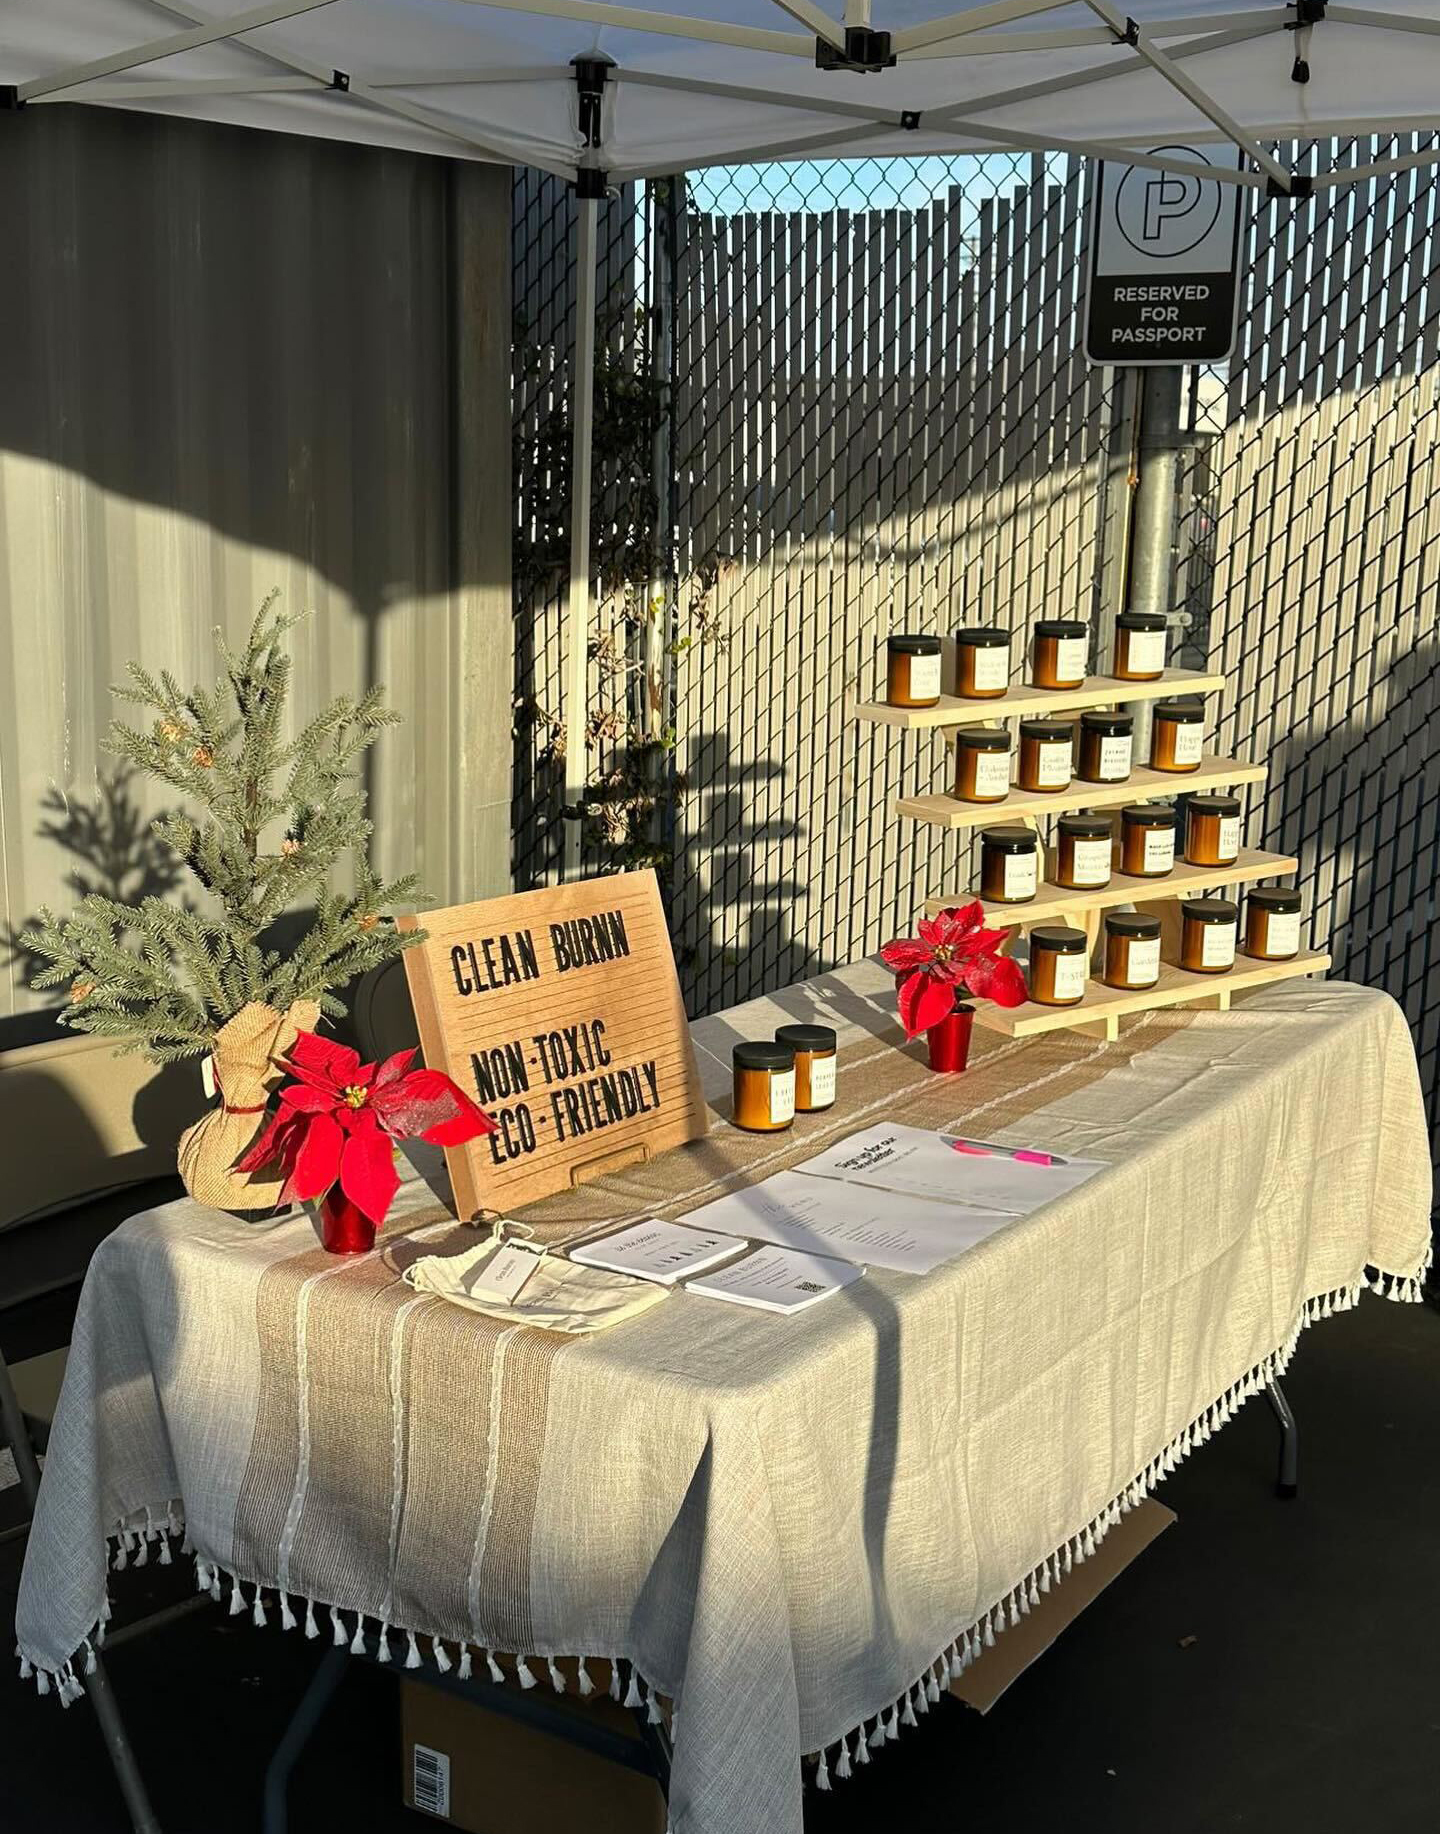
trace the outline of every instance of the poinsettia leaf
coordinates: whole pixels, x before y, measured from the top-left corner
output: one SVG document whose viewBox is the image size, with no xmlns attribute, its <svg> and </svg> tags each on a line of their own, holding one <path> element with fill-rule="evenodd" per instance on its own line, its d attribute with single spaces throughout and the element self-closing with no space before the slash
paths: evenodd
<svg viewBox="0 0 1440 1834">
<path fill-rule="evenodd" d="M 972 958 L 981 954 L 996 954 L 1011 933 L 1005 929 L 995 930 L 982 927 L 967 935 L 962 948 L 967 958 Z"/>
<path fill-rule="evenodd" d="M 249 1149 L 236 1160 L 234 1169 L 245 1174 L 251 1174 L 283 1157 L 288 1134 L 295 1128 L 297 1116 L 282 1109 L 279 1113 L 272 1117 Z"/>
<path fill-rule="evenodd" d="M 417 1052 L 416 1047 L 394 1053 L 383 1061 L 375 1070 L 372 1087 L 377 1091 L 400 1079 L 407 1071 Z"/>
<path fill-rule="evenodd" d="M 391 1138 L 378 1126 L 354 1130 L 345 1142 L 340 1158 L 339 1172 L 342 1191 L 365 1215 L 378 1225 L 384 1221 L 400 1182 L 394 1163 L 394 1150 Z"/>
<path fill-rule="evenodd" d="M 942 920 L 946 914 L 942 912 L 936 918 L 921 918 L 917 924 L 917 936 L 931 951 L 946 941 L 947 927 Z"/>
<path fill-rule="evenodd" d="M 949 920 L 963 931 L 967 932 L 982 925 L 984 917 L 983 903 L 976 900 L 963 906 L 946 908 L 938 915 Z"/>
<path fill-rule="evenodd" d="M 966 982 L 969 991 L 977 998 L 989 999 L 998 1005 L 1012 1007 L 1021 1003 L 1029 996 L 1023 976 L 1017 964 L 1008 956 L 985 955 L 967 965 Z"/>
<path fill-rule="evenodd" d="M 361 1060 L 354 1049 L 312 1032 L 300 1030 L 287 1055 L 292 1063 L 298 1067 L 327 1076 L 340 1087 L 360 1081 Z"/>
<path fill-rule="evenodd" d="M 319 1197 L 335 1183 L 339 1174 L 341 1153 L 345 1135 L 336 1120 L 328 1114 L 315 1114 L 309 1117 L 298 1145 L 282 1199 L 304 1201 Z"/>
<path fill-rule="evenodd" d="M 902 972 L 911 970 L 930 960 L 932 952 L 928 946 L 913 939 L 904 938 L 894 940 L 883 946 L 880 952 L 882 961 L 895 972 Z"/>
<path fill-rule="evenodd" d="M 306 1082 L 296 1082 L 286 1085 L 280 1092 L 280 1102 L 293 1110 L 308 1113 L 328 1112 L 334 1108 L 339 1098 L 337 1094 Z"/>
<path fill-rule="evenodd" d="M 955 1007 L 955 987 L 953 982 L 940 979 L 918 969 L 901 986 L 898 996 L 899 1012 L 907 1037 L 913 1038 L 935 1026 Z"/>
</svg>

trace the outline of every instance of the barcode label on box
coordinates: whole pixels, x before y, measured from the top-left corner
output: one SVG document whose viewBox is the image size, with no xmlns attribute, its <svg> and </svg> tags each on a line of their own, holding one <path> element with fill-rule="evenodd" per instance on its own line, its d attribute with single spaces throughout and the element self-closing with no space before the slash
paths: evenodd
<svg viewBox="0 0 1440 1834">
<path fill-rule="evenodd" d="M 450 1761 L 447 1754 L 418 1743 L 413 1748 L 412 1801 L 416 1809 L 447 1819 L 450 1813 Z"/>
</svg>

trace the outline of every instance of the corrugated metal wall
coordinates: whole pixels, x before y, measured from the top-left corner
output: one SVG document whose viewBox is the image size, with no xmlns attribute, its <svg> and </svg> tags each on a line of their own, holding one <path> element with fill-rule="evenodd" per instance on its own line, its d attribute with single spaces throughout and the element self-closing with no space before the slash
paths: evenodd
<svg viewBox="0 0 1440 1834">
<path fill-rule="evenodd" d="M 501 889 L 509 882 L 509 171 L 96 109 L 54 107 L 0 118 L 0 238 L 6 276 L 0 288 L 0 899 L 12 928 L 43 902 L 69 904 L 81 880 L 134 894 L 165 877 L 111 772 L 99 743 L 113 709 L 108 690 L 132 656 L 188 681 L 213 675 L 212 626 L 239 634 L 268 590 L 316 613 L 297 635 L 296 717 L 327 695 L 382 680 L 407 723 L 378 747 L 371 770 L 378 864 L 387 873 L 416 869 L 440 901 Z M 0 1014 L 25 1007 L 24 962 L 4 950 Z"/>
</svg>

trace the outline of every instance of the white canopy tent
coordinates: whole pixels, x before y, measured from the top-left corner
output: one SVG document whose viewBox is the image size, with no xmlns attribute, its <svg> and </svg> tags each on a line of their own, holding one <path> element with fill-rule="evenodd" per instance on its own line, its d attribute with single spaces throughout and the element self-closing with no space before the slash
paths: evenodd
<svg viewBox="0 0 1440 1834">
<path fill-rule="evenodd" d="M 1386 0 L 1384 6 L 1207 0 L 1002 0 L 955 9 L 953 0 L 844 0 L 842 18 L 813 0 L 674 0 L 661 11 L 597 0 L 271 0 L 221 13 L 215 0 L 9 0 L 0 43 L 0 105 L 29 108 L 58 100 L 137 109 L 459 157 L 531 165 L 574 182 L 579 196 L 571 578 L 567 611 L 567 869 L 579 864 L 584 761 L 596 206 L 608 186 L 671 172 L 765 160 L 1056 150 L 1192 171 L 1197 142 L 1238 147 L 1245 158 L 1206 175 L 1292 197 L 1440 158 L 1440 148 L 1326 172 L 1295 171 L 1271 150 L 1276 143 L 1440 128 L 1440 18 L 1430 0 Z"/>
</svg>

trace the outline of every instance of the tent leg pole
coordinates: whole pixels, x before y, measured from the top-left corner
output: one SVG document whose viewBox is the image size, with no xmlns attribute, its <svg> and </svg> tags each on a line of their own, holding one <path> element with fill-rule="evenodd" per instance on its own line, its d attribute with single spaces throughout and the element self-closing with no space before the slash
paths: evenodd
<svg viewBox="0 0 1440 1834">
<path fill-rule="evenodd" d="M 563 872 L 566 880 L 581 876 L 588 703 L 588 644 L 590 613 L 590 521 L 596 332 L 596 261 L 599 200 L 576 198 L 576 280 L 575 329 L 571 378 L 572 436 L 571 558 L 566 611 L 566 659 L 564 683 L 565 785 Z"/>
</svg>

